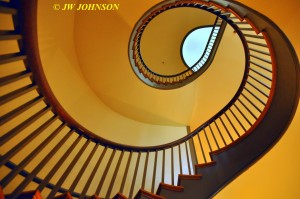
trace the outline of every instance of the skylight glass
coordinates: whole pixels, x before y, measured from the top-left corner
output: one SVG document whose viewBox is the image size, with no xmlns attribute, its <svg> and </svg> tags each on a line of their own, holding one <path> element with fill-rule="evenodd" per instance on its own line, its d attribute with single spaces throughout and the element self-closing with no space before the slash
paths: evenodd
<svg viewBox="0 0 300 199">
<path fill-rule="evenodd" d="M 183 43 L 182 48 L 182 56 L 184 61 L 187 66 L 191 68 L 192 66 L 198 62 L 204 52 L 206 46 L 213 27 L 201 27 L 190 32 L 186 37 Z"/>
</svg>

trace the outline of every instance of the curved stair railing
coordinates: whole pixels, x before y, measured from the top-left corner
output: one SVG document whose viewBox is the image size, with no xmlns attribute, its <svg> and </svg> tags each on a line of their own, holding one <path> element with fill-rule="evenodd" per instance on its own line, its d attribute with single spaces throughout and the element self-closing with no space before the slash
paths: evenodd
<svg viewBox="0 0 300 199">
<path fill-rule="evenodd" d="M 209 65 L 207 61 L 208 61 L 211 54 L 211 52 L 213 57 L 214 57 L 216 52 L 217 47 L 221 40 L 221 36 L 222 36 L 225 30 L 226 24 L 221 18 L 217 17 L 213 26 L 211 33 L 209 37 L 203 53 L 200 58 L 191 68 L 193 72 L 197 72 L 198 71 L 202 68 L 208 68 Z"/>
<path fill-rule="evenodd" d="M 171 9 L 182 7 L 192 7 L 188 4 L 180 3 L 167 4 L 161 3 L 146 13 L 139 21 L 134 28 L 130 39 L 129 50 L 129 56 L 131 65 L 133 70 L 139 79 L 148 85 L 155 88 L 164 89 L 172 89 L 176 88 L 181 87 L 191 82 L 201 75 L 211 64 L 213 60 L 226 27 L 226 22 L 221 18 L 217 16 L 215 21 L 212 27 L 213 27 L 206 46 L 205 45 L 204 51 L 200 58 L 194 65 L 179 73 L 171 75 L 166 75 L 160 74 L 154 71 L 144 62 L 140 46 L 142 36 L 144 31 L 149 23 L 156 17 L 160 14 Z M 199 9 L 206 9 L 202 5 Z"/>
<path fill-rule="evenodd" d="M 244 77 L 239 89 L 230 102 L 213 117 L 186 136 L 176 141 L 159 146 L 145 147 L 127 146 L 103 139 L 84 128 L 67 114 L 54 96 L 44 76 L 40 61 L 37 41 L 36 20 L 37 1 L 23 1 L 0 2 L 0 12 L 14 19 L 14 30 L 0 30 L 0 39 L 13 45 L 0 56 L 0 63 L 4 72 L 0 79 L 1 89 L 0 103 L 1 107 L 1 152 L 0 163 L 1 167 L 0 196 L 2 189 L 7 198 L 29 198 L 40 193 L 48 198 L 89 198 L 96 198 L 100 196 L 106 198 L 132 198 L 137 191 L 135 198 L 209 198 L 264 154 L 282 135 L 291 121 L 299 100 L 299 61 L 289 41 L 279 28 L 267 18 L 253 10 L 237 2 L 220 0 L 208 1 L 164 1 L 161 6 L 170 6 L 177 4 L 204 8 L 221 17 L 234 28 L 244 45 L 246 62 Z M 189 142 L 193 139 L 197 154 L 197 161 L 192 161 L 190 155 L 193 147 Z M 37 191 L 26 192 L 33 189 Z"/>
</svg>

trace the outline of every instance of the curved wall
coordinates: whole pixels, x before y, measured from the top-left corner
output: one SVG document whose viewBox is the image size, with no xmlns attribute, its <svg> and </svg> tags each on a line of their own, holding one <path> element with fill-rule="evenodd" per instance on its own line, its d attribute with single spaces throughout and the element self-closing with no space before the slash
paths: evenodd
<svg viewBox="0 0 300 199">
<path fill-rule="evenodd" d="M 157 2 L 138 2 L 132 1 L 120 2 L 120 11 L 54 11 L 51 2 L 40 1 L 38 11 L 38 34 L 41 58 L 46 76 L 54 93 L 63 106 L 72 117 L 88 129 L 104 138 L 127 144 L 138 145 L 149 145 L 160 144 L 175 140 L 186 134 L 186 125 L 195 128 L 214 114 L 229 101 L 237 89 L 242 75 L 237 75 L 238 79 L 232 78 L 232 69 L 237 74 L 242 74 L 243 68 L 236 69 L 223 65 L 213 64 L 207 73 L 193 83 L 178 89 L 170 90 L 160 90 L 149 87 L 139 81 L 132 71 L 127 55 L 128 43 L 132 28 L 140 16 Z M 239 42 L 238 38 L 229 30 L 229 38 Z M 221 59 L 228 57 L 226 49 L 220 52 Z M 74 0 L 67 3 L 79 4 L 87 2 Z M 235 52 L 242 52 L 239 45 Z M 186 32 L 190 32 L 190 27 L 186 26 Z M 243 59 L 235 59 L 239 62 L 243 63 Z M 219 74 L 217 80 L 214 76 L 215 73 Z M 87 3 L 95 3 L 98 1 L 90 1 Z M 61 1 L 61 6 L 66 2 Z M 223 45 L 228 50 L 229 46 Z M 236 53 L 231 51 L 231 55 Z"/>
<path fill-rule="evenodd" d="M 126 144 L 139 145 L 148 145 L 161 144 L 181 137 L 186 134 L 186 127 L 183 125 L 174 127 L 170 126 L 154 125 L 144 123 L 127 118 L 117 113 L 101 102 L 86 83 L 79 66 L 74 44 L 74 18 L 75 12 L 69 11 L 54 11 L 52 8 L 52 3 L 48 1 L 40 1 L 38 11 L 38 33 L 40 52 L 43 65 L 46 76 L 53 91 L 56 96 L 68 113 L 83 125 L 93 132 L 105 138 Z M 76 3 L 76 1 L 68 1 L 68 3 Z"/>
</svg>

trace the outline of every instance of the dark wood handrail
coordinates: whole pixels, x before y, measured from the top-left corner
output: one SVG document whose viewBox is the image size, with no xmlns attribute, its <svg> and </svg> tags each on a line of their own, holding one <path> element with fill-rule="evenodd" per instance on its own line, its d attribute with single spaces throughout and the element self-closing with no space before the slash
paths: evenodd
<svg viewBox="0 0 300 199">
<path fill-rule="evenodd" d="M 124 154 L 129 154 L 127 161 L 120 192 L 123 192 L 125 183 L 130 174 L 129 167 L 134 169 L 134 174 L 130 188 L 130 197 L 132 197 L 141 164 L 144 165 L 142 188 L 144 187 L 147 170 L 148 161 L 149 155 L 155 155 L 151 190 L 153 194 L 156 182 L 156 171 L 162 168 L 162 183 L 171 172 L 172 185 L 174 185 L 174 156 L 177 150 L 180 161 L 180 174 L 195 174 L 190 167 L 190 156 L 187 144 L 194 136 L 198 137 L 201 147 L 205 165 L 197 165 L 196 170 L 201 167 L 205 176 L 203 181 L 209 184 L 217 178 L 214 186 L 204 190 L 198 197 L 207 198 L 218 190 L 255 160 L 263 155 L 281 136 L 291 121 L 297 107 L 299 99 L 300 78 L 299 61 L 292 46 L 279 28 L 267 18 L 253 10 L 235 1 L 212 0 L 208 1 L 181 1 L 180 3 L 197 6 L 202 2 L 207 9 L 221 17 L 231 25 L 240 38 L 244 48 L 245 58 L 245 68 L 243 78 L 238 90 L 229 103 L 210 119 L 188 135 L 169 143 L 156 146 L 143 147 L 124 145 L 101 138 L 82 126 L 69 115 L 55 97 L 48 84 L 43 71 L 38 49 L 36 22 L 37 0 L 29 1 L 23 0 L 5 4 L 6 7 L 12 8 L 16 12 L 14 17 L 19 17 L 15 21 L 16 32 L 21 33 L 22 38 L 19 42 L 20 48 L 20 54 L 25 56 L 23 60 L 27 69 L 24 76 L 32 79 L 33 83 L 23 88 L 36 88 L 40 95 L 15 109 L 7 114 L 9 117 L 14 116 L 26 109 L 25 105 L 35 103 L 41 99 L 45 100 L 46 106 L 0 138 L 3 143 L 15 136 L 44 113 L 53 111 L 51 118 L 43 123 L 37 128 L 6 153 L 0 156 L 1 165 L 5 165 L 12 170 L 1 181 L 0 186 L 5 187 L 18 173 L 27 178 L 16 189 L 12 195 L 16 198 L 30 181 L 37 182 L 41 190 L 45 187 L 52 189 L 51 193 L 52 197 L 58 192 L 64 193 L 68 191 L 74 196 L 82 198 L 86 197 L 87 190 L 104 158 L 110 155 L 109 161 L 105 168 L 96 192 L 99 193 L 101 189 L 116 153 L 121 153 L 117 164 L 120 165 Z M 85 140 L 85 144 L 80 149 L 69 165 L 57 184 L 51 184 L 50 179 L 65 160 L 59 160 L 44 179 L 38 178 L 37 173 L 42 169 L 44 164 L 58 151 L 65 141 L 69 139 L 72 134 L 76 139 L 63 155 L 66 159 L 81 140 Z M 58 118 L 62 121 L 59 127 L 30 154 L 18 165 L 14 164 L 10 159 Z M 69 126 L 69 130 L 53 149 L 31 173 L 23 169 L 37 153 L 53 139 L 65 126 Z M 87 147 L 94 145 L 93 152 L 82 166 L 80 171 L 69 190 L 61 188 L 63 183 Z M 93 170 L 82 193 L 74 192 L 75 185 L 86 168 Z M 1 98 L 3 105 L 14 96 L 21 96 L 26 89 L 17 89 Z M 210 156 L 207 160 L 200 138 L 202 132 L 204 133 L 209 146 Z M 19 72 L 4 78 L 0 82 L 17 81 L 19 77 Z M 119 165 L 118 165 L 106 194 L 106 198 L 110 196 Z M 234 162 L 235 171 L 230 163 L 221 156 L 233 156 L 240 161 Z M 94 154 L 99 156 L 97 163 L 93 168 L 87 166 Z M 226 128 L 232 125 L 239 138 L 233 138 Z M 188 172 L 182 173 L 182 152 L 186 160 Z M 244 143 L 250 143 L 251 153 L 248 159 L 242 153 L 248 149 Z M 253 139 L 258 136 L 271 139 L 260 142 L 254 139 L 258 144 L 253 146 Z M 169 3 L 173 5 L 171 1 L 166 1 L 158 5 L 158 10 L 162 11 L 161 7 L 167 7 Z M 179 175 L 178 183 L 184 183 L 185 180 L 192 180 L 184 175 Z M 290 95 L 284 96 L 286 83 L 292 90 Z M 171 170 L 167 171 L 165 160 L 171 158 Z M 11 56 L 1 55 L 0 62 L 5 63 Z M 237 123 L 235 127 L 227 116 L 232 113 L 231 118 L 235 118 Z M 255 45 L 266 48 L 266 52 L 254 47 L 249 48 L 248 45 Z M 102 153 L 95 153 L 98 145 L 102 145 Z M 252 103 L 247 96 L 247 92 L 255 98 Z M 288 55 L 286 59 L 282 54 L 281 46 Z M 214 139 L 208 140 L 207 133 L 211 133 Z M 256 59 L 262 60 L 266 65 L 256 63 Z M 234 127 L 243 129 L 242 136 Z M 277 114 L 279 106 L 284 118 Z M 229 123 L 227 127 L 223 121 L 226 116 Z M 218 143 L 214 134 L 223 139 Z M 266 72 L 262 73 L 254 67 L 262 68 Z M 208 176 L 204 167 L 208 166 L 210 171 Z M 218 148 L 212 147 L 210 142 L 215 142 Z M 225 140 L 223 136 L 229 136 L 231 141 Z M 252 54 L 253 52 L 262 54 L 262 57 Z M 274 122 L 275 130 L 269 127 Z M 248 29 L 239 25 L 250 25 Z M 249 37 L 260 40 L 249 41 Z M 256 33 L 246 33 L 242 31 L 252 31 Z M 200 175 L 193 175 L 194 177 L 198 179 Z M 158 190 L 163 191 L 165 185 Z M 235 114 L 240 114 L 239 120 Z M 260 94 L 255 95 L 252 90 Z M 188 193 L 189 187 L 185 187 Z M 227 14 L 232 13 L 234 17 Z M 16 56 L 12 54 L 12 59 Z M 144 163 L 143 157 L 146 156 Z M 263 97 L 262 101 L 259 96 Z M 248 106 L 245 102 L 249 102 Z"/>
<path fill-rule="evenodd" d="M 162 2 L 159 6 L 155 6 L 154 9 L 150 9 L 139 21 L 142 21 L 140 25 L 138 22 L 133 30 L 131 37 L 131 40 L 129 46 L 130 51 L 129 52 L 129 57 L 133 70 L 140 79 L 149 86 L 161 89 L 174 89 L 185 85 L 191 82 L 200 76 L 211 64 L 213 60 L 226 27 L 226 22 L 222 21 L 218 34 L 214 42 L 210 53 L 206 59 L 204 57 L 208 51 L 208 46 L 213 33 L 216 26 L 217 27 L 218 15 L 213 26 L 213 29 L 209 38 L 209 42 L 206 46 L 203 54 L 197 62 L 191 67 L 189 67 L 185 70 L 176 74 L 170 75 L 165 75 L 159 74 L 153 71 L 145 64 L 140 51 L 140 40 L 145 29 L 148 23 L 158 15 L 168 10 L 180 7 L 196 7 L 199 9 L 205 10 L 215 15 L 214 10 L 212 9 L 207 9 L 207 6 L 194 6 L 194 4 L 188 1 L 178 1 L 173 3 L 169 3 L 165 5 Z M 204 62 L 203 66 L 197 70 L 198 66 L 202 61 Z"/>
<path fill-rule="evenodd" d="M 27 57 L 28 66 L 33 73 L 33 81 L 39 86 L 39 90 L 46 98 L 45 102 L 52 107 L 52 111 L 59 116 L 62 120 L 66 122 L 70 128 L 75 129 L 77 133 L 81 134 L 97 143 L 110 148 L 128 151 L 139 151 L 143 152 L 161 150 L 173 147 L 185 142 L 194 136 L 210 123 L 215 120 L 233 105 L 238 98 L 243 89 L 247 79 L 247 75 L 249 72 L 248 65 L 249 67 L 249 55 L 246 41 L 241 32 L 233 22 L 229 21 L 227 22 L 233 27 L 240 37 L 245 51 L 245 61 L 246 59 L 244 76 L 240 86 L 237 92 L 227 105 L 211 118 L 192 132 L 192 133 L 185 136 L 175 141 L 165 144 L 154 146 L 141 146 L 143 147 L 126 145 L 114 142 L 103 138 L 90 131 L 80 124 L 73 118 L 71 117 L 59 102 L 53 93 L 48 83 L 44 73 L 39 53 L 37 34 L 37 0 L 27 1 L 22 0 L 18 6 L 21 13 L 19 20 L 21 28 L 20 30 L 23 35 L 24 46 L 23 50 Z"/>
<path fill-rule="evenodd" d="M 164 78 L 170 78 L 180 76 L 190 71 L 192 73 L 196 73 L 192 70 L 195 69 L 198 64 L 202 61 L 204 56 L 208 49 L 209 42 L 207 42 L 203 53 L 197 62 L 191 67 L 183 71 L 176 74 L 170 75 L 163 75 L 155 72 L 150 69 L 144 62 L 141 55 L 140 49 L 137 50 L 140 58 L 143 64 L 143 66 L 147 71 L 156 76 Z M 214 23 L 214 25 L 212 25 L 213 28 L 210 34 L 208 41 L 210 41 L 212 37 L 214 31 L 216 27 L 220 27 L 220 31 L 219 29 L 220 35 L 223 35 L 224 29 L 225 31 L 225 26 L 218 26 L 217 23 L 218 17 L 217 17 Z M 210 56 L 214 57 L 216 52 L 216 48 L 214 48 L 214 49 Z M 137 33 L 137 35 L 142 35 L 143 32 L 145 28 L 144 28 Z M 206 65 L 205 68 L 206 68 L 213 62 L 211 61 L 208 62 L 204 64 Z M 135 39 L 133 40 L 138 40 L 138 44 L 136 44 L 137 45 L 139 46 L 140 40 L 141 39 Z M 214 43 L 218 44 L 221 40 L 221 38 L 219 38 L 217 42 Z M 143 27 L 144 23 L 140 26 Z M 166 11 L 168 10 L 163 10 L 163 12 Z M 135 46 L 135 42 L 133 45 L 134 46 Z M 152 17 L 151 20 L 153 19 Z M 149 23 L 148 21 L 147 23 Z M 136 59 L 135 57 L 134 59 Z M 212 59 L 213 61 L 213 58 Z"/>
</svg>

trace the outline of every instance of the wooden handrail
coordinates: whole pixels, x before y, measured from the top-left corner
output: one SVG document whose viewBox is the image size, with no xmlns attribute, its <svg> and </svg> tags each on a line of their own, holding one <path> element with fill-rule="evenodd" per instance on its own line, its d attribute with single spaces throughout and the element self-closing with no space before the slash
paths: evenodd
<svg viewBox="0 0 300 199">
<path fill-rule="evenodd" d="M 241 38 L 244 46 L 246 59 L 246 67 L 243 80 L 237 92 L 230 102 L 221 110 L 210 119 L 202 125 L 196 129 L 190 134 L 182 138 L 175 141 L 169 143 L 156 146 L 152 146 L 142 147 L 126 145 L 114 142 L 103 138 L 95 134 L 84 127 L 72 118 L 62 106 L 57 99 L 53 93 L 48 83 L 43 70 L 42 65 L 40 58 L 37 37 L 37 21 L 36 17 L 37 7 L 37 0 L 29 1 L 20 1 L 19 7 L 21 15 L 19 16 L 25 16 L 18 19 L 21 26 L 20 31 L 23 35 L 24 49 L 22 49 L 27 56 L 27 63 L 31 64 L 28 66 L 33 73 L 33 79 L 35 83 L 40 87 L 39 92 L 46 98 L 45 102 L 51 106 L 54 113 L 60 116 L 61 119 L 66 122 L 71 129 L 75 129 L 77 133 L 81 134 L 90 139 L 94 142 L 110 148 L 121 150 L 130 151 L 152 152 L 157 150 L 161 150 L 173 147 L 188 140 L 194 136 L 210 123 L 215 120 L 227 110 L 236 100 L 239 96 L 245 84 L 248 71 L 248 50 L 245 39 L 243 39 L 242 34 L 233 23 L 229 22 L 236 30 L 238 34 Z"/>
<path fill-rule="evenodd" d="M 121 177 L 120 192 L 123 192 L 125 184 L 130 174 L 130 169 L 134 168 L 129 196 L 133 196 L 139 173 L 142 173 L 142 187 L 144 188 L 148 165 L 153 165 L 151 189 L 152 194 L 157 184 L 156 175 L 161 168 L 162 183 L 169 176 L 173 185 L 175 174 L 175 155 L 179 158 L 180 176 L 179 182 L 192 179 L 199 179 L 201 175 L 192 175 L 202 166 L 198 166 L 195 171 L 191 169 L 190 158 L 187 142 L 197 136 L 202 153 L 203 163 L 213 170 L 215 167 L 219 166 L 212 178 L 223 169 L 227 171 L 218 176 L 235 175 L 245 168 L 244 162 L 250 162 L 254 160 L 245 160 L 240 163 L 241 167 L 231 173 L 231 166 L 217 158 L 227 152 L 239 147 L 253 135 L 266 133 L 274 129 L 267 129 L 269 123 L 275 118 L 276 124 L 279 128 L 274 130 L 275 134 L 266 145 L 261 147 L 266 150 L 280 137 L 291 121 L 299 100 L 299 82 L 294 83 L 300 76 L 298 59 L 291 45 L 279 28 L 268 19 L 260 14 L 235 1 L 226 1 L 220 0 L 204 1 L 205 8 L 221 17 L 231 25 L 241 40 L 245 55 L 245 72 L 238 90 L 229 103 L 211 118 L 188 135 L 169 143 L 156 146 L 142 147 L 125 145 L 101 138 L 82 126 L 69 115 L 55 97 L 48 84 L 43 71 L 38 48 L 36 23 L 37 0 L 28 1 L 24 0 L 18 1 L 12 1 L 12 8 L 18 12 L 14 13 L 18 18 L 15 22 L 16 31 L 21 33 L 22 37 L 20 41 L 20 55 L 24 55 L 23 59 L 27 69 L 24 78 L 32 78 L 32 84 L 23 88 L 32 87 L 39 92 L 40 96 L 34 98 L 45 100 L 46 106 L 29 118 L 1 137 L 1 143 L 5 143 L 35 121 L 41 115 L 51 110 L 54 114 L 32 133 L 19 142 L 16 146 L 5 154 L 0 156 L 0 162 L 12 170 L 0 181 L 3 188 L 19 173 L 26 178 L 15 190 L 12 197 L 17 197 L 30 181 L 38 182 L 40 191 L 47 187 L 51 189 L 51 198 L 58 192 L 65 193 L 69 191 L 73 196 L 81 198 L 86 197 L 87 190 L 103 160 L 110 153 L 110 158 L 105 168 L 96 192 L 99 193 L 113 161 L 117 160 L 117 150 L 120 155 L 109 187 L 106 193 L 106 198 L 110 197 L 113 185 L 121 163 L 124 159 L 126 166 L 125 170 Z M 18 165 L 11 162 L 11 158 L 58 118 L 63 122 L 55 131 Z M 42 149 L 67 125 L 70 131 L 63 138 L 41 162 L 29 173 L 24 168 L 35 155 Z M 48 161 L 61 147 L 73 134 L 76 139 L 59 160 L 44 179 L 37 177 L 38 173 Z M 80 171 L 74 180 L 69 190 L 62 188 L 63 183 L 90 143 L 95 144 L 93 151 L 83 165 Z M 80 140 L 85 140 L 85 143 L 60 178 L 57 184 L 51 184 L 50 180 L 60 166 L 76 147 Z M 88 168 L 92 171 L 82 193 L 73 192 L 84 171 Z M 283 104 L 287 101 L 280 101 L 284 91 L 281 85 L 286 83 L 295 86 L 291 95 L 287 97 L 289 103 Z M 92 168 L 88 166 L 98 147 L 102 149 L 101 156 L 98 152 L 98 159 L 96 165 Z M 7 94 L 3 99 L 4 104 L 14 96 L 20 96 L 24 93 L 22 88 L 19 92 L 13 91 Z M 280 123 L 277 114 L 272 115 L 279 106 L 283 107 L 283 111 L 286 117 Z M 8 118 L 15 117 L 27 107 L 22 106 L 6 114 Z M 170 1 L 166 1 L 158 5 L 159 12 L 166 8 L 176 5 Z M 289 53 L 287 60 L 280 55 L 280 46 L 284 46 Z M 0 83 L 15 82 L 19 80 L 19 74 L 17 78 L 12 77 L 1 79 Z M 217 181 L 218 185 L 210 190 L 205 190 L 203 195 L 212 193 L 212 189 L 219 189 L 224 179 Z M 200 1 L 180 1 L 191 6 L 198 6 Z M 264 46 L 269 52 L 259 50 L 252 46 L 250 50 L 248 46 L 253 45 Z M 6 63 L 11 56 L 0 56 L 0 64 Z M 213 163 L 209 159 L 203 145 L 208 144 L 208 152 L 211 156 Z M 169 157 L 171 161 L 171 169 L 167 171 L 166 162 Z M 284 74 L 283 64 L 287 64 L 288 74 L 286 78 Z M 255 149 L 253 159 L 261 156 L 263 152 L 257 153 Z M 235 138 L 227 129 L 231 127 L 238 138 Z M 247 41 L 244 37 L 263 40 L 263 42 L 252 40 Z M 154 156 L 154 162 L 148 161 L 150 155 Z M 249 51 L 262 54 L 251 56 Z M 188 171 L 183 171 L 183 161 Z M 259 56 L 258 63 L 252 60 Z M 218 135 L 223 142 L 217 142 Z M 144 165 L 142 172 L 140 172 L 140 165 Z M 265 72 L 259 72 L 256 67 L 260 68 Z M 251 95 L 255 99 L 248 98 L 247 94 Z M 231 17 L 227 12 L 231 13 L 236 17 Z M 271 61 L 263 62 L 270 57 Z M 209 175 L 203 180 L 211 178 Z M 246 36 L 242 31 L 247 31 Z M 123 156 L 128 156 L 127 161 Z M 224 163 L 224 168 L 219 167 Z M 33 103 L 29 100 L 28 105 Z M 1 122 L 6 123 L 7 119 Z M 250 26 L 245 28 L 244 25 Z"/>
<path fill-rule="evenodd" d="M 140 50 L 140 41 L 143 33 L 148 23 L 158 15 L 164 12 L 174 8 L 183 7 L 193 7 L 193 3 L 186 1 L 180 1 L 161 6 L 149 11 L 144 15 L 140 21 L 133 30 L 129 47 L 133 52 L 129 51 L 129 55 L 131 63 L 133 70 L 140 79 L 145 83 L 150 86 L 161 89 L 172 89 L 180 87 L 185 85 L 191 82 L 201 75 L 211 64 L 213 60 L 226 27 L 226 22 L 222 21 L 218 34 L 214 42 L 213 41 L 213 46 L 207 58 L 204 57 L 207 53 L 209 44 L 211 44 L 211 38 L 215 28 L 217 26 L 218 16 L 214 23 L 212 31 L 202 56 L 200 58 L 192 67 L 189 67 L 185 70 L 176 74 L 170 75 L 164 75 L 157 73 L 153 71 L 144 63 Z M 200 63 L 204 63 L 202 65 L 201 70 L 197 67 Z M 197 7 L 197 8 L 205 10 L 206 7 Z M 208 11 L 215 14 L 213 9 Z"/>
</svg>

